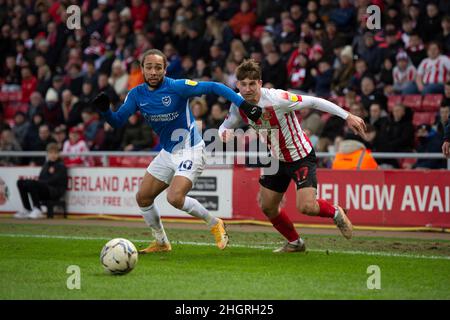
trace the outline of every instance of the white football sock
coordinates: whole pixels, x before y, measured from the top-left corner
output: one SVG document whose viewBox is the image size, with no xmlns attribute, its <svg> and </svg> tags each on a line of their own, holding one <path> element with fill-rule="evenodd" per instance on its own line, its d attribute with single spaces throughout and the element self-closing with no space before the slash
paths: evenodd
<svg viewBox="0 0 450 320">
<path fill-rule="evenodd" d="M 140 212 L 148 226 L 152 228 L 152 233 L 158 243 L 168 243 L 169 241 L 167 237 L 163 226 L 160 217 L 159 211 L 155 203 L 147 207 L 140 207 Z"/>
<path fill-rule="evenodd" d="M 185 211 L 191 215 L 195 217 L 197 217 L 205 221 L 208 225 L 210 227 L 218 223 L 218 219 L 210 214 L 207 210 L 203 205 L 201 205 L 199 201 L 193 198 L 187 196 L 186 195 L 184 204 L 182 210 Z"/>
</svg>

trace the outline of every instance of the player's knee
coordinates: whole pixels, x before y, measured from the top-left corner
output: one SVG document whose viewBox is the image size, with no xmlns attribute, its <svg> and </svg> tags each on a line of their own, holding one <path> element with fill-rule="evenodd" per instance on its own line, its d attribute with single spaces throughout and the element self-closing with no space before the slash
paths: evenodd
<svg viewBox="0 0 450 320">
<path fill-rule="evenodd" d="M 136 201 L 139 207 L 147 207 L 153 204 L 154 199 L 150 197 L 143 197 L 142 193 L 138 191 L 136 194 Z"/>
<path fill-rule="evenodd" d="M 313 202 L 305 202 L 297 205 L 297 210 L 302 213 L 308 215 L 317 215 L 315 203 Z"/>
<path fill-rule="evenodd" d="M 182 209 L 182 208 L 184 204 L 184 195 L 180 193 L 176 192 L 170 192 L 170 190 L 167 194 L 167 201 L 173 206 L 178 209 Z"/>
<path fill-rule="evenodd" d="M 268 218 L 272 218 L 277 216 L 278 214 L 278 207 L 276 207 L 264 204 L 263 202 L 261 205 L 261 208 L 263 212 Z"/>
</svg>

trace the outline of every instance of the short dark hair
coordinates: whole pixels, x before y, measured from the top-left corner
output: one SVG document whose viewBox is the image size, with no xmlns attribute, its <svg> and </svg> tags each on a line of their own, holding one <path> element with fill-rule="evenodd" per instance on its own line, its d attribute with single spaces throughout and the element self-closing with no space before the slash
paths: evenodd
<svg viewBox="0 0 450 320">
<path fill-rule="evenodd" d="M 59 152 L 59 148 L 57 144 L 58 143 L 51 142 L 53 143 L 49 143 L 46 147 L 46 151 L 49 152 Z"/>
<path fill-rule="evenodd" d="M 157 49 L 149 49 L 143 53 L 140 64 L 142 68 L 144 65 L 145 58 L 150 55 L 157 55 L 163 58 L 164 64 L 164 68 L 166 68 L 168 64 L 167 58 L 163 52 Z"/>
<path fill-rule="evenodd" d="M 245 80 L 243 79 L 248 78 L 252 80 L 261 80 L 262 76 L 261 69 L 260 65 L 253 59 L 248 59 L 243 62 L 237 67 L 236 72 L 236 76 L 238 81 Z"/>
</svg>

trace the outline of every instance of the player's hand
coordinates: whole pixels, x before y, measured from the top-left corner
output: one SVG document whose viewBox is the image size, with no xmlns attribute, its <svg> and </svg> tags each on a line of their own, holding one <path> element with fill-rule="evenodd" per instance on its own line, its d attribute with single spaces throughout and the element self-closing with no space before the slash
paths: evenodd
<svg viewBox="0 0 450 320">
<path fill-rule="evenodd" d="M 105 112 L 109 110 L 110 106 L 110 100 L 108 96 L 103 92 L 101 92 L 93 99 L 91 103 L 94 107 L 97 110 L 101 112 Z"/>
<path fill-rule="evenodd" d="M 359 135 L 366 140 L 367 140 L 366 131 L 366 126 L 364 120 L 357 116 L 349 113 L 349 115 L 346 121 L 349 127 L 355 134 Z"/>
<path fill-rule="evenodd" d="M 450 141 L 445 141 L 442 146 L 442 151 L 444 155 L 446 158 L 450 158 Z"/>
<path fill-rule="evenodd" d="M 225 129 L 221 132 L 219 132 L 219 137 L 222 142 L 227 143 L 234 138 L 234 130 L 232 129 Z"/>
<path fill-rule="evenodd" d="M 241 109 L 242 109 L 245 114 L 248 118 L 254 122 L 256 122 L 260 117 L 262 113 L 262 108 L 256 105 L 254 105 L 244 100 L 239 107 Z"/>
</svg>

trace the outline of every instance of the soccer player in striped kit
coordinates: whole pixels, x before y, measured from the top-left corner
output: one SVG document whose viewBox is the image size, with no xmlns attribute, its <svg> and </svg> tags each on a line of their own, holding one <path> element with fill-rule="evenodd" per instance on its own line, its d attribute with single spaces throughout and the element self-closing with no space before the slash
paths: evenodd
<svg viewBox="0 0 450 320">
<path fill-rule="evenodd" d="M 324 99 L 303 95 L 296 95 L 283 90 L 262 88 L 261 71 L 260 66 L 253 60 L 246 60 L 236 70 L 237 80 L 237 86 L 244 99 L 263 108 L 262 117 L 256 121 L 250 119 L 234 105 L 231 105 L 229 115 L 219 129 L 219 135 L 223 141 L 228 142 L 233 136 L 233 129 L 241 127 L 247 124 L 257 130 L 268 129 L 267 140 L 272 156 L 279 160 L 279 168 L 276 174 L 266 175 L 262 174 L 259 181 L 261 188 L 261 206 L 264 213 L 269 219 L 273 225 L 288 241 L 285 245 L 273 252 L 296 252 L 305 251 L 305 243 L 299 236 L 292 222 L 287 215 L 279 212 L 279 205 L 292 179 L 296 184 L 296 201 L 298 211 L 304 214 L 334 219 L 336 225 L 348 240 L 352 237 L 352 225 L 346 214 L 346 210 L 339 206 L 335 206 L 323 199 L 316 199 L 317 180 L 316 173 L 316 156 L 311 143 L 301 128 L 294 111 L 303 108 L 312 108 L 331 113 L 345 119 L 349 127 L 357 134 L 365 135 L 365 124 L 362 119 L 349 113 L 338 106 Z"/>
<path fill-rule="evenodd" d="M 93 104 L 113 127 L 119 127 L 124 125 L 130 116 L 138 111 L 142 114 L 146 122 L 159 135 L 162 149 L 158 155 L 150 164 L 136 195 L 136 199 L 142 215 L 154 234 L 155 240 L 146 248 L 139 253 L 147 253 L 167 251 L 172 249 L 162 224 L 159 211 L 153 200 L 167 188 L 167 200 L 173 206 L 205 221 L 210 228 L 219 249 L 224 250 L 228 243 L 228 236 L 226 232 L 224 222 L 220 219 L 211 215 L 205 207 L 197 200 L 187 195 L 204 169 L 206 158 L 205 144 L 197 128 L 196 123 L 189 106 L 189 98 L 206 94 L 216 94 L 222 96 L 238 105 L 240 110 L 248 117 L 257 121 L 261 114 L 261 108 L 246 101 L 232 90 L 221 83 L 211 82 L 198 82 L 185 79 L 176 80 L 165 76 L 168 64 L 166 56 L 160 51 L 152 48 L 144 53 L 141 62 L 141 66 L 145 82 L 131 90 L 117 112 L 111 111 L 109 98 L 105 93 L 101 93 L 93 100 Z"/>
</svg>

